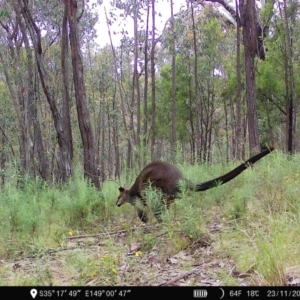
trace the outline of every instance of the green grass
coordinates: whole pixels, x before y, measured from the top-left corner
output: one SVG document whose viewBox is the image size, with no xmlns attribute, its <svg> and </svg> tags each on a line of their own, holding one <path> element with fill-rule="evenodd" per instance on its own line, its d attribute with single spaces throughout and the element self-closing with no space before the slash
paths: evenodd
<svg viewBox="0 0 300 300">
<path fill-rule="evenodd" d="M 112 181 L 105 182 L 102 190 L 98 191 L 77 174 L 66 185 L 54 186 L 38 180 L 24 178 L 22 188 L 17 188 L 12 180 L 0 189 L 0 257 L 3 262 L 0 271 L 0 285 L 116 285 L 157 284 L 160 276 L 177 266 L 182 272 L 188 271 L 200 262 L 207 261 L 207 273 L 210 278 L 221 280 L 224 285 L 240 285 L 239 278 L 230 272 L 229 261 L 238 273 L 248 274 L 244 283 L 255 285 L 285 285 L 290 274 L 300 277 L 300 255 L 299 251 L 300 219 L 300 175 L 299 154 L 289 157 L 276 150 L 229 183 L 207 191 L 195 193 L 184 189 L 180 197 L 171 205 L 169 210 L 162 210 L 162 221 L 159 225 L 153 215 L 160 195 L 154 190 L 149 189 L 147 193 L 150 202 L 149 223 L 145 226 L 140 222 L 135 210 L 131 205 L 125 205 L 119 208 L 114 205 L 118 194 L 118 186 Z M 234 168 L 238 163 L 231 163 L 227 165 L 179 165 L 186 178 L 198 183 L 217 177 Z M 139 172 L 127 173 L 122 182 L 131 185 Z M 195 277 L 191 285 L 200 284 Z M 170 273 L 169 278 L 178 276 Z M 219 227 L 215 232 L 210 228 Z"/>
</svg>

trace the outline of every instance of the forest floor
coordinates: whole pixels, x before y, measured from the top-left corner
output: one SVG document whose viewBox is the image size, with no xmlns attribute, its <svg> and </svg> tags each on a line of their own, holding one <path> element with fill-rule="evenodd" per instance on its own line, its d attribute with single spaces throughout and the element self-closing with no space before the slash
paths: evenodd
<svg viewBox="0 0 300 300">
<path fill-rule="evenodd" d="M 128 204 L 121 207 L 114 205 L 118 195 L 118 187 L 114 181 L 106 181 L 101 191 L 97 191 L 78 175 L 61 187 L 37 181 L 29 180 L 22 190 L 9 184 L 0 190 L 0 285 L 7 286 L 188 286 L 300 286 L 300 203 L 299 199 L 300 187 L 300 177 L 299 156 L 289 157 L 279 152 L 275 152 L 254 167 L 248 170 L 228 184 L 217 187 L 206 192 L 198 193 L 183 189 L 180 196 L 163 215 L 163 223 L 158 223 L 149 209 L 149 223 L 144 224 L 140 221 L 134 208 Z M 181 166 L 187 178 L 193 180 L 201 176 L 201 182 L 233 168 L 229 166 L 196 166 Z M 156 199 L 160 199 L 158 194 L 150 189 L 146 197 L 150 205 Z M 132 172 L 121 182 L 133 182 L 137 172 Z"/>
<path fill-rule="evenodd" d="M 91 234 L 70 233 L 62 247 L 55 249 L 44 249 L 34 255 L 15 260 L 11 259 L 5 260 L 0 260 L 0 264 L 2 280 L 7 285 L 19 285 L 74 286 L 80 285 L 85 286 L 99 286 L 112 285 L 127 286 L 213 286 L 236 285 L 241 286 L 266 284 L 259 277 L 254 268 L 243 272 L 238 269 L 236 262 L 220 249 L 223 243 L 220 235 L 221 231 L 235 230 L 225 221 L 215 221 L 206 225 L 206 233 L 199 238 L 195 239 L 188 237 L 183 244 L 174 251 L 174 244 L 170 243 L 171 238 L 163 229 L 162 225 L 155 222 L 151 225 L 141 224 L 137 218 L 132 227 L 125 230 L 121 228 L 109 232 L 106 227 L 101 233 Z M 300 286 L 300 266 L 294 266 L 285 272 L 285 285 Z M 149 244 L 142 239 L 150 233 Z M 216 213 L 214 219 L 222 220 L 222 216 Z M 110 228 L 116 229 L 117 225 L 110 224 Z M 180 242 L 177 235 L 174 242 Z"/>
<path fill-rule="evenodd" d="M 65 262 L 72 256 L 91 258 L 91 261 L 100 260 L 116 248 L 121 249 L 122 262 L 118 269 L 111 267 L 111 272 L 117 275 L 116 279 L 119 285 L 133 285 L 178 286 L 182 285 L 219 286 L 224 284 L 219 278 L 218 274 L 225 273 L 236 278 L 240 285 L 247 285 L 247 279 L 251 273 L 241 273 L 237 271 L 233 259 L 221 258 L 214 254 L 214 241 L 217 233 L 222 229 L 223 223 L 214 223 L 209 225 L 208 230 L 209 234 L 191 243 L 188 249 L 182 249 L 173 254 L 170 248 L 170 256 L 167 255 L 168 249 L 162 251 L 156 246 L 143 253 L 137 239 L 128 245 L 127 232 L 122 229 L 112 232 L 71 236 L 66 239 L 65 247 L 58 249 L 49 249 L 34 257 L 28 257 L 16 260 L 0 260 L 0 266 L 6 270 L 5 282 L 13 284 L 18 276 L 24 281 L 28 277 L 28 284 L 34 277 L 38 282 L 46 284 L 68 286 L 76 284 L 89 285 L 103 285 L 102 276 L 89 277 L 84 281 L 85 276 L 83 269 L 81 273 L 73 272 L 67 267 Z M 132 231 L 138 228 L 143 230 L 146 234 L 151 230 L 152 235 L 155 233 L 160 240 L 160 244 L 164 244 L 164 236 L 159 225 L 151 226 L 143 225 L 132 227 Z"/>
</svg>

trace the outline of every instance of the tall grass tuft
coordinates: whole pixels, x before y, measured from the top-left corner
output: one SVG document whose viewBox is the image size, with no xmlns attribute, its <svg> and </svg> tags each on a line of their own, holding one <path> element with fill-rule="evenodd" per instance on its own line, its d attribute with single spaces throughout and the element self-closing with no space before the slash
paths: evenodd
<svg viewBox="0 0 300 300">
<path fill-rule="evenodd" d="M 23 180 L 23 184 L 21 188 L 8 184 L 0 190 L 0 203 L 1 207 L 0 216 L 0 228 L 1 232 L 0 241 L 0 253 L 1 257 L 5 257 L 16 258 L 29 253 L 34 253 L 40 251 L 40 248 L 46 248 L 57 246 L 64 237 L 71 231 L 89 229 L 105 219 L 105 202 L 101 193 L 79 176 L 74 176 L 68 183 L 58 186 L 51 186 L 37 179 Z"/>
</svg>

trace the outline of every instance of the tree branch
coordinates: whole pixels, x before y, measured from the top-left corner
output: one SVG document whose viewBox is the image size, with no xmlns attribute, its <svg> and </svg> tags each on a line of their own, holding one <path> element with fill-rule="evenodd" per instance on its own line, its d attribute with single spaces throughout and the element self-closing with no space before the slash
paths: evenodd
<svg viewBox="0 0 300 300">
<path fill-rule="evenodd" d="M 236 12 L 234 8 L 233 8 L 229 5 L 223 0 L 190 0 L 194 2 L 200 2 L 198 3 L 205 2 L 209 2 L 218 3 L 228 11 L 233 18 L 237 21 L 237 18 L 239 18 L 239 16 Z"/>
</svg>

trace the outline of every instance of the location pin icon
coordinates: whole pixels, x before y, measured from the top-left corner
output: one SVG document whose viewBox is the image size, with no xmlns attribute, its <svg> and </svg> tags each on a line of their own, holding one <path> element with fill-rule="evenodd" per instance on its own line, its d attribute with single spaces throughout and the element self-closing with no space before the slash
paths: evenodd
<svg viewBox="0 0 300 300">
<path fill-rule="evenodd" d="M 30 293 L 33 299 L 35 299 L 35 298 L 37 295 L 37 290 L 36 289 L 32 289 L 31 288 Z"/>
</svg>

